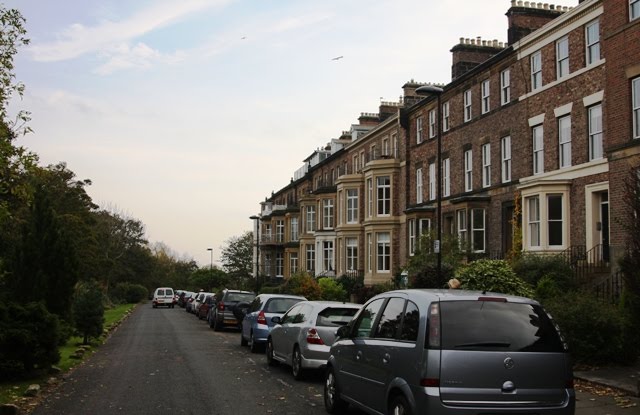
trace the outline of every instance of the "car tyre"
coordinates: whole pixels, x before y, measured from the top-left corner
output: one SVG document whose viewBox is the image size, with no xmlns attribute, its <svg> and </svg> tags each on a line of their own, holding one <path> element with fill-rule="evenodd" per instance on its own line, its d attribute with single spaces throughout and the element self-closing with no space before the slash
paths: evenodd
<svg viewBox="0 0 640 415">
<path fill-rule="evenodd" d="M 274 355 L 274 353 L 273 346 L 271 338 L 270 337 L 267 341 L 266 350 L 266 357 L 268 365 L 273 366 L 275 366 L 279 363 L 275 360 Z"/>
<path fill-rule="evenodd" d="M 348 403 L 341 399 L 337 382 L 333 368 L 329 367 L 326 371 L 324 389 L 324 402 L 326 411 L 331 414 L 340 414 L 348 407 Z"/>
<path fill-rule="evenodd" d="M 240 343 L 243 347 L 248 345 L 248 343 L 246 339 L 245 339 L 243 334 L 241 330 L 240 335 Z"/>
<path fill-rule="evenodd" d="M 212 318 L 213 322 L 213 327 L 214 331 L 221 331 L 222 327 L 222 324 L 218 319 L 217 311 Z"/>
<path fill-rule="evenodd" d="M 411 409 L 407 400 L 403 395 L 398 395 L 393 398 L 389 407 L 388 414 L 391 415 L 412 415 Z"/>
<path fill-rule="evenodd" d="M 250 349 L 251 353 L 256 353 L 260 352 L 261 348 L 259 344 L 257 343 L 256 342 L 254 337 L 253 332 L 251 332 L 249 342 L 248 342 Z"/>
<path fill-rule="evenodd" d="M 296 380 L 300 380 L 304 379 L 305 371 L 302 366 L 302 356 L 300 351 L 299 346 L 295 345 L 292 357 L 292 374 Z"/>
</svg>

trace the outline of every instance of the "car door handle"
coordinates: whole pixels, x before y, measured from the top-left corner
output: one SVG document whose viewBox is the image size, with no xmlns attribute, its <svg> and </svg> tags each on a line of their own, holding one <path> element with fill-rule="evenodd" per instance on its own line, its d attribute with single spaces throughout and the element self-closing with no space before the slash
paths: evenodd
<svg viewBox="0 0 640 415">
<path fill-rule="evenodd" d="M 362 352 L 360 351 L 358 351 L 356 355 L 356 360 L 359 361 L 362 357 Z"/>
<path fill-rule="evenodd" d="M 389 363 L 390 359 L 390 355 L 389 353 L 385 353 L 382 360 L 384 364 L 385 364 Z"/>
</svg>

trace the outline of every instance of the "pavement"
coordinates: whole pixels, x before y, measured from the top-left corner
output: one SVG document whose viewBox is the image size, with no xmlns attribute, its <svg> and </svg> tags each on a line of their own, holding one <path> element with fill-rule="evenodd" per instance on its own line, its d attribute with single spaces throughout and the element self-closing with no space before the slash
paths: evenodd
<svg viewBox="0 0 640 415">
<path fill-rule="evenodd" d="M 576 415 L 640 415 L 640 363 L 633 366 L 617 366 L 597 367 L 586 370 L 580 370 L 574 371 L 576 395 Z"/>
</svg>

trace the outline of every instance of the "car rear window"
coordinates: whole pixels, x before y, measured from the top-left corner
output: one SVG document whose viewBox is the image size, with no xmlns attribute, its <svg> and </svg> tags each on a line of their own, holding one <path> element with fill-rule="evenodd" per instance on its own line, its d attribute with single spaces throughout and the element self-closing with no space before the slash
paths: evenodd
<svg viewBox="0 0 640 415">
<path fill-rule="evenodd" d="M 322 326 L 337 327 L 342 326 L 348 324 L 352 320 L 353 316 L 357 313 L 358 309 L 352 308 L 338 308 L 330 307 L 321 311 L 318 315 L 316 323 L 317 326 Z"/>
<path fill-rule="evenodd" d="M 301 299 L 283 298 L 273 298 L 268 301 L 264 309 L 265 312 L 272 313 L 279 313 L 283 314 L 290 308 L 294 305 L 301 301 Z"/>
<path fill-rule="evenodd" d="M 250 293 L 229 293 L 228 292 L 226 301 L 248 302 L 252 302 L 255 297 L 255 295 Z"/>
<path fill-rule="evenodd" d="M 564 352 L 563 342 L 552 321 L 540 306 L 529 304 L 489 301 L 450 301 L 440 303 L 441 335 L 442 349 L 451 350 L 513 351 L 540 352 Z"/>
</svg>

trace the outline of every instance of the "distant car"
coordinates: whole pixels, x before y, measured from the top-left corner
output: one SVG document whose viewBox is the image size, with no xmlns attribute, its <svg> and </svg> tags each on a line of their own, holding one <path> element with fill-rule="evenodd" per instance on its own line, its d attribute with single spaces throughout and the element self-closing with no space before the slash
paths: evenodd
<svg viewBox="0 0 640 415">
<path fill-rule="evenodd" d="M 156 308 L 160 306 L 164 306 L 174 308 L 175 302 L 175 298 L 173 289 L 168 287 L 160 287 L 155 290 L 152 301 L 152 307 Z"/>
<path fill-rule="evenodd" d="M 201 306 L 204 302 L 207 296 L 213 295 L 213 293 L 207 292 L 199 292 L 194 301 L 192 307 L 192 312 L 198 317 L 198 313 Z"/>
<path fill-rule="evenodd" d="M 180 293 L 177 303 L 178 306 L 183 308 L 185 307 L 188 300 L 194 293 L 189 291 L 182 291 L 184 292 Z"/>
<path fill-rule="evenodd" d="M 573 415 L 575 411 L 575 395 L 570 357 L 565 344 L 552 319 L 535 300 L 496 293 L 456 290 L 416 290 L 391 291 L 378 295 L 367 302 L 349 325 L 338 330 L 338 338 L 333 344 L 326 372 L 324 398 L 327 413 L 341 413 L 348 403 L 370 414 L 524 414 L 543 414 Z"/>
<path fill-rule="evenodd" d="M 277 324 L 271 331 L 267 339 L 266 352 L 267 361 L 271 366 L 280 362 L 291 366 L 294 379 L 303 379 L 305 370 L 321 368 L 326 365 L 330 348 L 334 341 L 338 328 L 348 324 L 361 307 L 361 304 L 327 301 L 302 301 L 291 308 L 281 317 L 273 317 L 272 321 Z"/>
<path fill-rule="evenodd" d="M 242 321 L 241 340 L 241 345 L 250 347 L 251 352 L 255 353 L 263 349 L 271 330 L 275 325 L 271 318 L 277 316 L 282 317 L 286 311 L 298 302 L 306 300 L 306 297 L 281 294 L 259 294 L 249 305 L 247 312 Z"/>
<path fill-rule="evenodd" d="M 215 294 L 215 306 L 210 308 L 207 318 L 210 327 L 217 331 L 219 331 L 226 327 L 240 328 L 240 321 L 244 314 L 236 307 L 239 303 L 246 307 L 255 298 L 256 294 L 249 291 L 227 289 L 223 289 Z"/>
<path fill-rule="evenodd" d="M 215 300 L 215 295 L 212 293 L 207 293 L 205 296 L 204 301 L 200 304 L 198 308 L 197 307 L 196 315 L 200 320 L 208 318 L 207 317 L 208 313 L 210 309 L 214 304 Z"/>
</svg>

